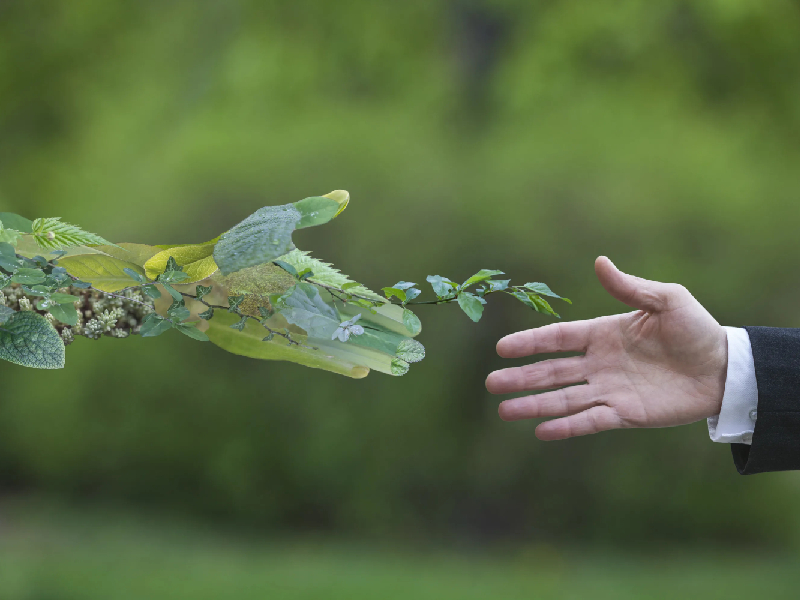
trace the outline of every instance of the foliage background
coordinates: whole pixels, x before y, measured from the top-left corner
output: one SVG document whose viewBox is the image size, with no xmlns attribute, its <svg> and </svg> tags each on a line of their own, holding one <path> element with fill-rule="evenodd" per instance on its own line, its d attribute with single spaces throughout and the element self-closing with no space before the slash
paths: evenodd
<svg viewBox="0 0 800 600">
<path fill-rule="evenodd" d="M 684 283 L 723 325 L 800 326 L 800 235 L 800 169 L 800 3 L 792 1 L 539 0 L 273 1 L 12 2 L 0 2 L 0 207 L 29 216 L 60 216 L 115 241 L 154 243 L 200 242 L 212 238 L 263 205 L 284 203 L 343 187 L 351 192 L 352 204 L 336 222 L 296 234 L 297 243 L 373 288 L 438 273 L 458 280 L 483 267 L 504 269 L 515 281 L 542 280 L 576 301 L 561 312 L 570 321 L 624 311 L 593 278 L 593 258 L 606 253 L 623 269 L 644 277 Z M 754 548 L 793 555 L 800 539 L 800 478 L 791 472 L 740 478 L 724 445 L 710 444 L 703 423 L 671 430 L 623 431 L 548 445 L 534 440 L 534 423 L 503 424 L 482 384 L 487 373 L 506 364 L 494 354 L 494 341 L 506 333 L 548 322 L 509 299 L 493 297 L 482 322 L 475 326 L 455 307 L 419 307 L 428 358 L 401 379 L 374 374 L 360 382 L 290 364 L 251 361 L 172 334 L 156 340 L 81 340 L 69 348 L 67 370 L 43 373 L 0 364 L 0 488 L 4 498 L 40 496 L 83 508 L 103 503 L 244 528 L 265 537 L 305 534 L 383 544 L 479 549 L 488 556 L 498 544 L 611 547 L 619 550 Z"/>
</svg>

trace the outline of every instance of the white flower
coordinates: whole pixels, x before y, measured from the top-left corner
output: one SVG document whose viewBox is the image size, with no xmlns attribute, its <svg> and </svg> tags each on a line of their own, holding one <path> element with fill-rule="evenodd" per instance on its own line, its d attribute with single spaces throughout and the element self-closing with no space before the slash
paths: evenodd
<svg viewBox="0 0 800 600">
<path fill-rule="evenodd" d="M 364 329 L 362 326 L 354 324 L 360 319 L 361 314 L 359 313 L 349 320 L 342 322 L 333 334 L 331 339 L 334 340 L 338 339 L 343 342 L 347 342 L 352 334 L 356 336 L 364 334 Z"/>
</svg>

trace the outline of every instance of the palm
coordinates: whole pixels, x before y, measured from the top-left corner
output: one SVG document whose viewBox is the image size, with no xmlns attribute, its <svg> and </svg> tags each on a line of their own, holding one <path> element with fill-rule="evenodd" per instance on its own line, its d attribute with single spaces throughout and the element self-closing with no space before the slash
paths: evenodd
<svg viewBox="0 0 800 600">
<path fill-rule="evenodd" d="M 544 423 L 537 428 L 537 435 L 543 439 L 557 439 L 620 427 L 662 427 L 689 423 L 718 413 L 724 387 L 727 347 L 724 331 L 707 311 L 681 286 L 644 281 L 621 273 L 608 261 L 599 259 L 597 269 L 602 283 L 615 297 L 641 310 L 587 321 L 551 325 L 505 337 L 498 345 L 498 352 L 509 358 L 548 352 L 580 351 L 584 356 L 550 360 L 491 373 L 486 386 L 494 393 L 544 390 L 577 383 L 585 384 L 507 401 L 501 404 L 500 414 L 506 420 L 552 416 L 565 417 Z"/>
</svg>

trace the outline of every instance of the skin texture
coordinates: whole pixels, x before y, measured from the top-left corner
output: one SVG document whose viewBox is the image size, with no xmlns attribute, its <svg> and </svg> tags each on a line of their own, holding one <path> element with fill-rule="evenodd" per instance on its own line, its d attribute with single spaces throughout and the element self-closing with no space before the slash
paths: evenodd
<svg viewBox="0 0 800 600">
<path fill-rule="evenodd" d="M 486 386 L 491 393 L 503 394 L 543 390 L 555 390 L 506 400 L 499 405 L 500 418 L 507 421 L 547 417 L 561 417 L 540 423 L 535 434 L 540 440 L 557 440 L 619 428 L 678 426 L 719 414 L 724 393 L 727 368 L 727 337 L 723 328 L 683 286 L 646 280 L 623 273 L 606 257 L 599 257 L 594 265 L 601 284 L 613 296 L 636 311 L 589 320 L 554 324 L 512 334 L 501 339 L 497 345 L 498 354 L 506 359 L 561 352 L 583 352 L 582 356 L 552 359 L 493 372 L 487 377 Z"/>
</svg>

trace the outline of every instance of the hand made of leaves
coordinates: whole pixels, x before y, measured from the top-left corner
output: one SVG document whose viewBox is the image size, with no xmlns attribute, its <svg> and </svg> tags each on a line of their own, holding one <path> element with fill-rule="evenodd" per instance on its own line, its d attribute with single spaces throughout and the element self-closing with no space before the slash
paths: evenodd
<svg viewBox="0 0 800 600">
<path fill-rule="evenodd" d="M 372 369 L 397 376 L 407 372 L 410 364 L 425 358 L 425 348 L 413 338 L 421 332 L 421 320 L 408 308 L 412 305 L 456 303 L 472 321 L 479 321 L 490 293 L 509 294 L 538 312 L 559 317 L 544 297 L 561 298 L 541 282 L 512 287 L 509 280 L 492 279 L 504 273 L 484 268 L 460 284 L 435 274 L 427 278 L 437 299 L 417 301 L 422 292 L 415 283 L 403 281 L 382 289 L 384 297 L 351 280 L 331 266 L 295 248 L 292 238 L 294 230 L 328 223 L 347 207 L 350 194 L 340 190 L 285 205 L 264 207 L 208 243 L 155 246 L 126 243 L 114 244 L 58 219 L 28 220 L 10 213 L 0 213 L 0 288 L 14 284 L 37 298 L 36 312 L 0 311 L 0 358 L 30 367 L 53 368 L 63 367 L 64 346 L 52 322 L 62 329 L 71 326 L 80 328 L 77 297 L 59 290 L 92 288 L 112 295 L 137 287 L 155 308 L 132 332 L 150 338 L 174 329 L 196 340 L 210 341 L 231 352 L 255 358 L 290 361 L 360 379 Z"/>
</svg>

